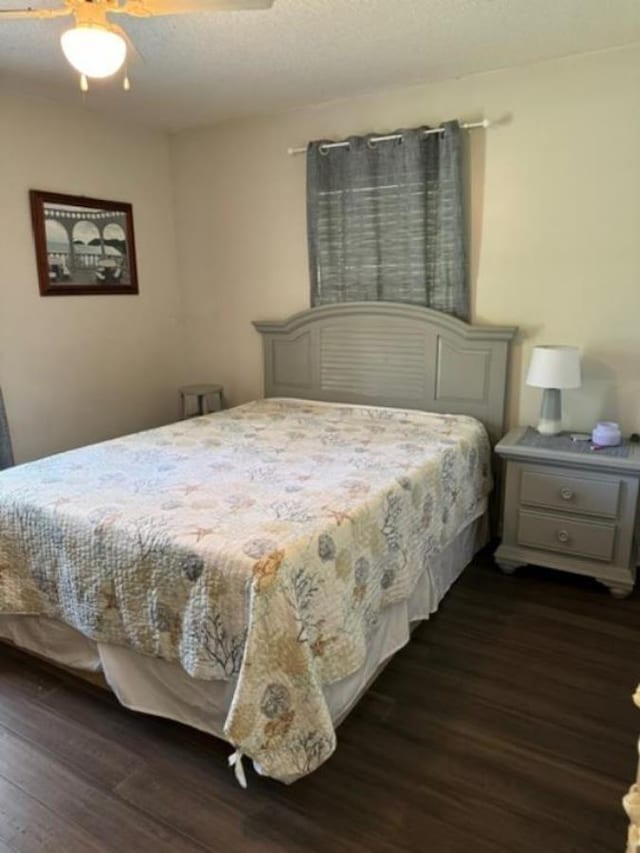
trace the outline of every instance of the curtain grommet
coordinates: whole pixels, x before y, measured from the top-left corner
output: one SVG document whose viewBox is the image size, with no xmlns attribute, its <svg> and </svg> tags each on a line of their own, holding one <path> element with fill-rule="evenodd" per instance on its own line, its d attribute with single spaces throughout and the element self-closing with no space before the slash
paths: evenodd
<svg viewBox="0 0 640 853">
<path fill-rule="evenodd" d="M 323 156 L 328 156 L 330 149 L 344 149 L 350 151 L 352 146 L 350 142 L 342 143 L 333 143 L 323 144 L 319 145 L 318 149 L 319 153 Z"/>
</svg>

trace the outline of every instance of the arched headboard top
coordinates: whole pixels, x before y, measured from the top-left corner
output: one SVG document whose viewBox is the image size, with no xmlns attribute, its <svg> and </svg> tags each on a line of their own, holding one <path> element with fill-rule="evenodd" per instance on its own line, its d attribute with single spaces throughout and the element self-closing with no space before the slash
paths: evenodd
<svg viewBox="0 0 640 853">
<path fill-rule="evenodd" d="M 281 321 L 254 321 L 254 326 L 263 335 L 265 396 L 292 396 L 323 401 L 361 403 L 471 415 L 484 422 L 493 441 L 503 435 L 509 346 L 517 330 L 513 327 L 476 326 L 427 308 L 399 303 L 375 302 L 356 302 L 321 306 L 303 311 Z"/>
</svg>

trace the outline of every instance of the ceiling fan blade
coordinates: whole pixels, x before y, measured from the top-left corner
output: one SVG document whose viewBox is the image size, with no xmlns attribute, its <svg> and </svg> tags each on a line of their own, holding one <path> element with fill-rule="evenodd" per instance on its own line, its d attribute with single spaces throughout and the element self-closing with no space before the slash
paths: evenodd
<svg viewBox="0 0 640 853">
<path fill-rule="evenodd" d="M 125 0 L 119 6 L 107 11 L 127 14 L 139 17 L 148 17 L 223 11 L 257 10 L 270 8 L 275 0 Z"/>
<path fill-rule="evenodd" d="M 37 9 L 32 7 L 27 7 L 23 9 L 0 9 L 0 17 L 8 19 L 39 19 L 44 20 L 68 16 L 73 14 L 73 9 L 68 6 L 50 9 L 45 8 L 41 9 Z"/>
</svg>

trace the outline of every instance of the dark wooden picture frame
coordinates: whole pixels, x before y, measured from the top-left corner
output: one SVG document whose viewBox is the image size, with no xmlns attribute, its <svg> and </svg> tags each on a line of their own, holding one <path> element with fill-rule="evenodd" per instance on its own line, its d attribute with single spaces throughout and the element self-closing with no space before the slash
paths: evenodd
<svg viewBox="0 0 640 853">
<path fill-rule="evenodd" d="M 40 292 L 42 296 L 128 294 L 138 294 L 138 285 L 132 204 L 36 190 L 30 190 L 30 201 Z"/>
</svg>

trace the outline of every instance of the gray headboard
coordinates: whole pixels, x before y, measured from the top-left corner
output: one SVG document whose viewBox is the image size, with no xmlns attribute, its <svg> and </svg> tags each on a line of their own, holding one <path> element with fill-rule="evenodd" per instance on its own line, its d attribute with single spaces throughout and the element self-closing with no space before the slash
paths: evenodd
<svg viewBox="0 0 640 853">
<path fill-rule="evenodd" d="M 287 396 L 326 401 L 360 403 L 473 415 L 483 422 L 494 441 L 503 434 L 509 344 L 515 335 L 516 328 L 469 325 L 448 315 L 418 306 L 381 302 L 359 302 L 323 306 L 300 312 L 283 321 L 255 321 L 254 325 L 263 336 L 265 396 Z"/>
</svg>

